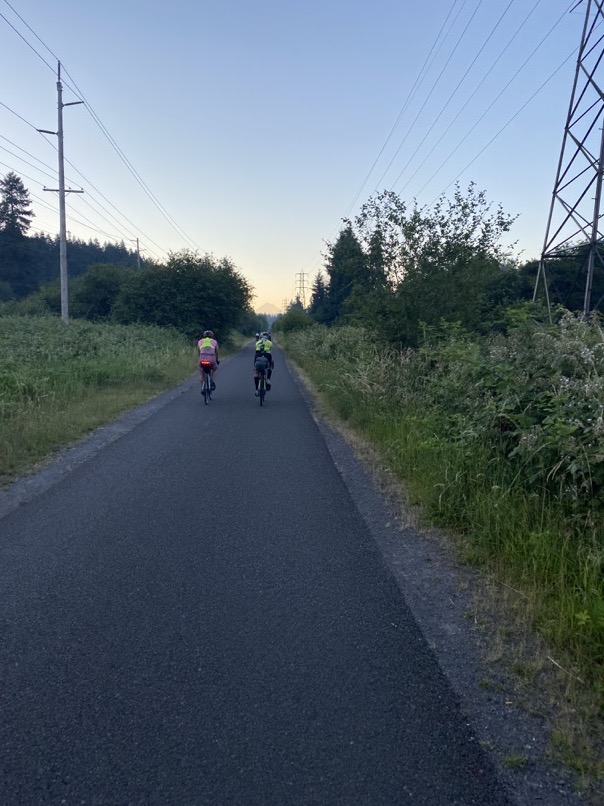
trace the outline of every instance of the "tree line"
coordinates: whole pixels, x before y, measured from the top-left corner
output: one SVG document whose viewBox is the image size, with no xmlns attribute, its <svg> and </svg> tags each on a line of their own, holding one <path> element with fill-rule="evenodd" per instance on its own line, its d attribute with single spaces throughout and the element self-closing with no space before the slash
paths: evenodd
<svg viewBox="0 0 604 806">
<path fill-rule="evenodd" d="M 19 176 L 12 171 L 0 179 L 0 301 L 22 299 L 57 277 L 59 262 L 59 237 L 43 233 L 32 235 L 28 234 L 34 217 L 28 192 Z M 138 262 L 138 256 L 135 250 L 127 247 L 124 243 L 100 243 L 98 239 L 85 240 L 69 237 L 68 244 L 70 276 L 78 277 L 84 274 L 93 263 L 108 263 L 119 266 L 135 268 Z M 144 260 L 143 265 L 151 265 L 152 261 Z"/>
<path fill-rule="evenodd" d="M 137 253 L 123 245 L 70 239 L 68 243 L 69 287 L 69 310 L 72 317 L 125 323 L 142 323 L 175 328 L 192 340 L 207 326 L 225 337 L 231 329 L 240 328 L 248 335 L 265 326 L 264 317 L 258 316 L 251 310 L 252 288 L 230 259 L 198 254 L 189 250 L 171 253 L 165 263 L 144 260 L 139 263 Z M 28 192 L 19 176 L 12 172 L 0 179 L 0 314 L 59 314 L 61 309 L 58 274 L 59 258 L 59 238 L 48 235 L 28 236 L 33 216 Z"/>
<path fill-rule="evenodd" d="M 354 219 L 345 219 L 337 237 L 327 248 L 324 270 L 320 270 L 314 279 L 309 307 L 305 308 L 297 298 L 277 327 L 290 330 L 316 323 L 328 325 L 357 324 L 367 327 L 391 343 L 405 347 L 418 347 L 427 328 L 437 327 L 444 323 L 456 323 L 468 331 L 484 334 L 503 327 L 509 307 L 532 301 L 538 265 L 537 259 L 521 263 L 512 257 L 513 243 L 506 247 L 502 245 L 516 218 L 488 201 L 485 193 L 471 183 L 464 191 L 458 184 L 450 198 L 443 196 L 432 206 L 420 207 L 417 202 L 407 203 L 392 191 L 382 191 L 368 200 Z M 589 245 L 579 243 L 571 253 L 549 262 L 547 279 L 551 306 L 571 310 L 582 310 L 585 282 L 585 261 Z M 604 297 L 604 271 L 594 274 L 593 299 L 600 310 Z M 535 311 L 546 304 L 542 286 L 538 291 Z"/>
</svg>

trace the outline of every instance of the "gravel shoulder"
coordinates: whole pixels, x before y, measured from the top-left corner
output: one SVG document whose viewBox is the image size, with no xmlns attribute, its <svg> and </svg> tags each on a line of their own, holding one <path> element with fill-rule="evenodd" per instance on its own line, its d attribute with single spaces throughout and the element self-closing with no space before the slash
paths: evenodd
<svg viewBox="0 0 604 806">
<path fill-rule="evenodd" d="M 510 670 L 498 628 L 505 614 L 495 611 L 487 579 L 470 566 L 460 564 L 442 534 L 418 527 L 400 484 L 381 464 L 376 452 L 326 415 L 304 374 L 288 362 L 337 467 L 419 626 L 459 699 L 461 707 L 484 749 L 489 753 L 511 800 L 519 806 L 566 806 L 601 802 L 602 794 L 580 792 L 578 780 L 570 770 L 551 758 L 551 706 L 546 695 L 536 689 L 519 691 L 519 680 Z"/>
</svg>

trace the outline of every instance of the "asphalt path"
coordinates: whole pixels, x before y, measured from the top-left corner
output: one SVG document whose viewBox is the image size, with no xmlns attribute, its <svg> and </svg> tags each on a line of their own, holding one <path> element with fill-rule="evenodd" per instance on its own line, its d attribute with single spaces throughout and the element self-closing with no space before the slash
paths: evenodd
<svg viewBox="0 0 604 806">
<path fill-rule="evenodd" d="M 263 408 L 253 396 L 251 346 L 222 364 L 213 401 L 208 407 L 192 386 L 0 519 L 0 756 L 0 804 L 141 804 L 207 806 L 443 804 L 498 806 L 508 803 L 489 760 L 482 751 L 334 462 L 295 380 L 278 350 L 273 387 Z"/>
</svg>

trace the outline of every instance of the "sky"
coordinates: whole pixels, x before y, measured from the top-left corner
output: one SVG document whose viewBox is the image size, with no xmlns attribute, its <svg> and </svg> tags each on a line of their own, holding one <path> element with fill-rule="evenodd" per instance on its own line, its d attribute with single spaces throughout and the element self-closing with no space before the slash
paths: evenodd
<svg viewBox="0 0 604 806">
<path fill-rule="evenodd" d="M 36 132 L 37 127 L 57 131 L 57 60 L 62 64 L 63 103 L 87 102 L 63 109 L 66 187 L 86 191 L 67 195 L 67 229 L 72 237 L 139 244 L 142 254 L 158 260 L 184 248 L 231 259 L 254 289 L 256 311 L 268 303 L 280 310 L 302 289 L 308 301 L 310 287 L 342 225 L 378 190 L 392 189 L 407 201 L 426 205 L 472 182 L 497 206 L 518 217 L 508 239 L 520 261 L 536 258 L 541 253 L 585 16 L 585 5 L 567 0 L 326 0 L 102 0 L 0 0 L 0 176 L 14 170 L 29 190 L 35 215 L 32 232 L 58 233 L 58 195 L 42 188 L 58 188 L 56 137 Z"/>
</svg>

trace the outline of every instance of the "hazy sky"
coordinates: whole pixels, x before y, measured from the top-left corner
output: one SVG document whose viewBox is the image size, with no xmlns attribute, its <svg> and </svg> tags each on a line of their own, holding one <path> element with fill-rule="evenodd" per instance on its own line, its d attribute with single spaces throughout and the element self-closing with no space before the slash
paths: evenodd
<svg viewBox="0 0 604 806">
<path fill-rule="evenodd" d="M 56 138 L 39 134 L 34 128 L 56 129 L 56 57 L 63 63 L 64 103 L 84 98 L 88 105 L 64 109 L 67 185 L 87 192 L 68 196 L 68 231 L 76 237 L 139 242 L 147 255 L 158 258 L 186 247 L 231 258 L 256 290 L 255 307 L 270 302 L 279 308 L 294 295 L 302 274 L 308 287 L 323 263 L 326 242 L 336 237 L 343 217 L 353 215 L 378 187 L 396 190 L 403 198 L 429 204 L 458 181 L 465 187 L 471 180 L 507 212 L 521 215 L 510 236 L 524 260 L 540 255 L 570 96 L 585 10 L 569 0 L 321 0 L 102 0 L 0 0 L 0 174 L 17 171 L 33 196 L 36 229 L 58 232 L 58 200 L 42 187 L 56 187 Z M 157 203 L 145 191 L 115 149 L 119 150 Z"/>
</svg>

